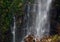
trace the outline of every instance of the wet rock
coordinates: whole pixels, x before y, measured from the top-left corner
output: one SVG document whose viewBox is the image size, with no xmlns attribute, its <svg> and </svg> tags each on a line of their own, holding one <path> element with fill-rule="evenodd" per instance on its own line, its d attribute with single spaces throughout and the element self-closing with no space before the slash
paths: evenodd
<svg viewBox="0 0 60 42">
<path fill-rule="evenodd" d="M 34 37 L 35 36 L 29 35 L 23 40 L 26 42 L 35 42 Z"/>
</svg>

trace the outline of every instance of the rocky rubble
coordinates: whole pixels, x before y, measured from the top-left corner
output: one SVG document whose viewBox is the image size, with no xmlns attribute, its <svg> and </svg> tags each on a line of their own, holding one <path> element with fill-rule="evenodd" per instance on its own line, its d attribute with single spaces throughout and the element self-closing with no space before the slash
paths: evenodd
<svg viewBox="0 0 60 42">
<path fill-rule="evenodd" d="M 40 39 L 38 38 L 33 37 L 35 36 L 29 35 L 24 39 L 24 42 L 60 42 L 60 36 L 57 35 L 53 36 L 46 36 Z"/>
</svg>

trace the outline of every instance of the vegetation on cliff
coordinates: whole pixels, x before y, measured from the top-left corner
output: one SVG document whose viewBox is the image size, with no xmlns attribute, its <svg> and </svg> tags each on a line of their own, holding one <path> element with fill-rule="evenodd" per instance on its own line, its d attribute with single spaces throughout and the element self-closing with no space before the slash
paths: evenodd
<svg viewBox="0 0 60 42">
<path fill-rule="evenodd" d="M 25 7 L 24 7 L 27 1 L 28 1 L 28 0 L 0 0 L 0 42 L 9 42 L 10 39 L 11 39 L 11 25 L 13 20 L 13 16 L 19 15 L 20 16 L 24 15 L 24 9 Z M 52 13 L 52 16 L 51 17 L 52 17 L 52 26 L 56 20 L 57 23 L 59 23 L 59 26 L 60 26 L 60 12 L 59 12 L 60 11 L 60 0 L 56 0 L 55 3 L 54 3 L 55 5 L 53 5 L 54 6 L 54 8 L 57 12 L 56 13 Z M 58 31 L 60 27 L 57 29 L 58 35 L 60 33 L 60 31 Z M 33 0 L 29 0 L 29 2 L 33 3 Z M 56 39 L 57 36 L 52 37 L 54 38 L 54 40 Z M 55 14 L 57 14 L 56 16 Z M 55 12 L 54 10 L 53 10 Z M 52 8 L 53 9 L 53 8 Z M 54 16 L 53 15 L 54 15 Z M 57 27 L 56 27 L 57 28 Z M 10 36 L 10 37 L 9 36 Z"/>
</svg>

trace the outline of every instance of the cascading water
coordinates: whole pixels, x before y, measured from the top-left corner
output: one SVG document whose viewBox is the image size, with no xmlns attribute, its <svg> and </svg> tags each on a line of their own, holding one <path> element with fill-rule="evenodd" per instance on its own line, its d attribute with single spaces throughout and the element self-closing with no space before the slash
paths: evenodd
<svg viewBox="0 0 60 42">
<path fill-rule="evenodd" d="M 32 7 L 32 10 L 28 4 L 29 8 L 28 6 L 28 11 L 27 15 L 28 15 L 28 20 L 27 21 L 28 21 L 26 29 L 27 30 L 27 34 L 26 35 L 32 34 L 36 36 L 37 37 L 41 38 L 45 35 L 48 35 L 49 33 L 50 24 L 49 23 L 49 13 L 48 15 L 50 5 L 52 1 L 53 0 L 33 0 L 35 1 Z M 13 39 L 13 41 L 11 42 L 16 42 L 16 40 L 15 36 L 16 38 L 15 34 L 16 30 L 16 25 L 15 16 L 13 17 L 14 21 L 14 25 L 12 29 Z M 29 11 L 31 11 L 33 16 L 31 17 L 33 18 L 30 17 L 29 19 L 29 17 L 30 13 Z M 24 40 L 20 41 L 18 42 L 24 42 L 22 41 Z M 30 18 L 31 18 L 31 20 L 29 20 Z M 32 21 L 32 25 L 31 22 L 30 21 Z M 30 22 L 30 23 L 29 24 L 29 22 Z M 30 24 L 31 24 L 31 25 L 30 26 Z M 25 29 L 25 28 L 24 27 L 24 29 Z M 25 36 L 24 35 L 24 37 L 25 37 Z"/>
<path fill-rule="evenodd" d="M 45 35 L 49 35 L 49 30 L 50 26 L 49 21 L 49 15 L 48 11 L 49 13 L 49 8 L 52 1 L 53 0 L 35 0 L 35 3 L 33 5 L 33 9 L 30 10 L 32 10 L 32 14 L 33 13 L 36 15 L 35 20 L 33 18 L 33 24 L 29 27 L 28 28 L 30 29 L 27 29 L 27 33 L 28 31 L 27 35 L 32 34 L 36 36 L 37 37 L 41 38 Z M 33 15 L 33 17 L 34 17 L 34 16 Z"/>
<path fill-rule="evenodd" d="M 12 42 L 15 42 L 15 34 L 16 24 L 15 20 L 16 20 L 14 15 L 13 20 L 14 20 L 12 30 L 13 38 Z"/>
<path fill-rule="evenodd" d="M 44 36 L 44 35 L 48 35 L 49 33 L 50 24 L 49 23 L 49 14 L 48 13 L 51 1 L 52 0 L 37 0 L 37 4 L 38 8 L 37 6 L 38 10 L 36 18 L 36 27 L 35 25 L 36 32 L 36 36 L 38 36 L 40 38 Z"/>
</svg>

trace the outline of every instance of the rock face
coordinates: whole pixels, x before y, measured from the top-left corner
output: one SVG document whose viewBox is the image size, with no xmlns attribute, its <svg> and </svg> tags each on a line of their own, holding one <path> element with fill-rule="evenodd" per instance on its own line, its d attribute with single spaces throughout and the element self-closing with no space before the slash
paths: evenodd
<svg viewBox="0 0 60 42">
<path fill-rule="evenodd" d="M 58 34 L 59 36 L 60 34 L 60 24 L 58 23 L 56 27 L 56 31 Z"/>
<path fill-rule="evenodd" d="M 29 35 L 23 40 L 26 42 L 35 42 L 34 36 L 30 35 Z"/>
<path fill-rule="evenodd" d="M 26 42 L 40 42 L 40 39 L 39 39 L 32 35 L 28 35 L 24 40 Z"/>
<path fill-rule="evenodd" d="M 25 37 L 24 42 L 60 42 L 60 36 L 57 35 L 53 36 L 45 36 L 42 38 L 41 39 L 32 35 L 27 35 L 29 36 Z"/>
<path fill-rule="evenodd" d="M 50 36 L 46 36 L 40 39 L 40 38 L 32 36 L 33 35 L 29 35 L 23 40 L 26 42 L 51 42 L 52 40 Z"/>
</svg>

